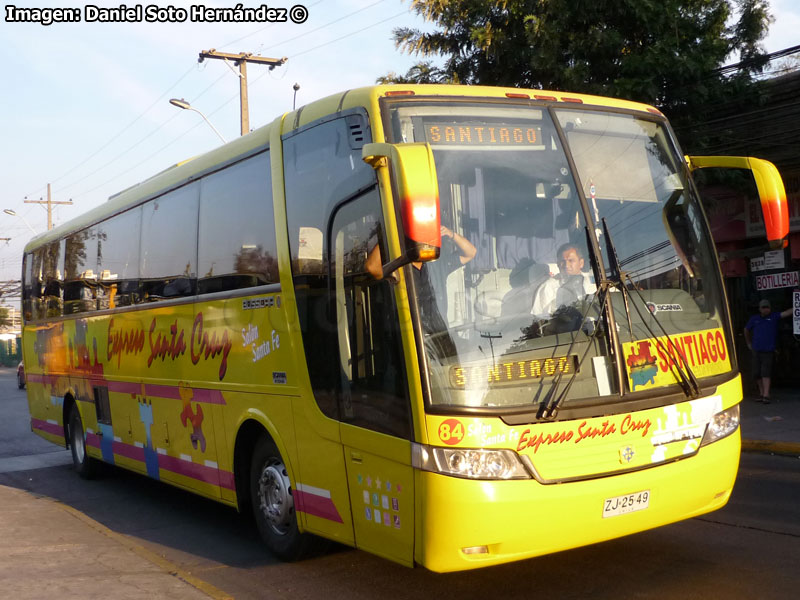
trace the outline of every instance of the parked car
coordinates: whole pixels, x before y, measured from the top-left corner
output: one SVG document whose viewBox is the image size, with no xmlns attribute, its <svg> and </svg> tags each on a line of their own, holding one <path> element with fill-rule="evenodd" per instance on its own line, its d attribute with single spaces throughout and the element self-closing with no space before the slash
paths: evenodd
<svg viewBox="0 0 800 600">
<path fill-rule="evenodd" d="M 25 377 L 24 364 L 21 360 L 17 368 L 17 380 L 19 389 L 24 389 L 26 384 Z"/>
</svg>

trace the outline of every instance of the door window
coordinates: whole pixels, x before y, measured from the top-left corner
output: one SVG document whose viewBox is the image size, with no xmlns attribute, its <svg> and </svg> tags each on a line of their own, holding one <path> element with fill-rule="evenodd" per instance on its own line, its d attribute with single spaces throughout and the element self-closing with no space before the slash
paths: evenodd
<svg viewBox="0 0 800 600">
<path fill-rule="evenodd" d="M 403 356 L 392 284 L 387 279 L 377 280 L 368 272 L 367 261 L 370 254 L 380 252 L 385 259 L 387 255 L 377 191 L 373 190 L 344 205 L 335 213 L 332 226 L 330 263 L 333 279 L 338 354 L 341 379 L 341 417 L 344 422 L 408 439 L 411 429 Z"/>
</svg>

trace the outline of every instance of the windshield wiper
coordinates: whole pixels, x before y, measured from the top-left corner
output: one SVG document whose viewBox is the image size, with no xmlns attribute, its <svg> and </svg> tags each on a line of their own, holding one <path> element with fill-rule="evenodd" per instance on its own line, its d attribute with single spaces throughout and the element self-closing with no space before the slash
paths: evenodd
<svg viewBox="0 0 800 600">
<path fill-rule="evenodd" d="M 633 328 L 630 310 L 631 305 L 635 309 L 644 328 L 658 347 L 663 348 L 663 344 L 647 322 L 639 307 L 632 301 L 626 281 L 635 289 L 643 305 L 647 306 L 646 301 L 628 273 L 621 269 L 616 251 L 605 217 L 602 221 L 611 272 L 611 277 L 605 277 L 605 269 L 595 255 L 587 226 L 586 230 L 588 250 L 595 279 L 599 282 L 593 298 L 581 319 L 581 324 L 585 323 L 589 311 L 598 297 L 601 298 L 599 315 L 603 316 L 607 304 L 609 312 L 613 312 L 613 304 L 608 301 L 611 289 L 616 287 L 622 294 L 631 341 L 634 341 Z M 670 367 L 676 380 L 687 398 L 697 398 L 700 394 L 697 380 L 683 355 L 678 352 L 676 346 L 662 324 L 654 314 L 650 314 L 667 340 L 668 345 L 676 352 L 667 352 L 669 356 L 677 355 L 674 361 L 670 361 Z M 563 372 L 556 379 L 550 392 L 542 404 L 536 416 L 541 419 L 550 420 L 555 419 L 592 345 L 588 344 L 564 389 L 558 394 Z M 614 338 L 610 334 L 609 343 L 615 348 L 620 348 L 619 361 L 624 360 L 624 355 L 621 351 L 622 345 L 613 343 Z M 567 351 L 568 357 L 577 339 L 575 335 Z M 593 337 L 596 330 L 588 337 Z M 610 328 L 608 321 L 606 325 Z"/>
<path fill-rule="evenodd" d="M 581 318 L 581 328 L 585 323 L 589 312 L 597 299 L 601 298 L 598 316 L 602 319 L 604 315 L 609 316 L 605 312 L 610 291 L 613 282 L 605 276 L 605 269 L 595 252 L 588 225 L 585 229 L 587 240 L 587 248 L 596 285 L 596 290 L 589 304 Z M 558 395 L 558 391 L 563 375 L 563 371 L 557 376 L 549 393 L 543 401 L 537 414 L 538 419 L 551 420 L 555 419 L 561 406 L 565 400 L 568 393 L 591 347 L 591 343 L 587 343 L 586 349 L 578 361 L 564 389 Z M 566 353 L 569 357 L 578 335 L 574 335 L 571 343 Z M 609 334 L 609 345 L 616 347 L 614 335 Z M 591 339 L 600 330 L 596 325 L 594 331 L 586 334 Z M 613 314 L 610 322 L 606 321 L 607 331 L 612 332 Z"/>
<path fill-rule="evenodd" d="M 587 343 L 583 354 L 577 362 L 568 381 L 560 394 L 556 397 L 563 375 L 562 370 L 555 380 L 550 392 L 540 407 L 537 415 L 539 419 L 551 420 L 555 418 L 561 405 L 565 399 L 592 346 L 591 343 Z M 581 328 L 585 324 L 588 314 L 598 297 L 602 298 L 600 302 L 599 314 L 602 315 L 606 305 L 609 292 L 608 287 L 610 282 L 604 280 L 597 288 L 588 306 L 581 317 Z M 569 357 L 578 337 L 576 332 L 566 353 Z M 596 325 L 593 332 L 585 332 L 590 340 L 601 330 Z"/>
<path fill-rule="evenodd" d="M 630 293 L 625 279 L 637 293 L 643 305 L 647 306 L 646 301 L 628 273 L 621 269 L 614 244 L 605 217 L 602 220 L 612 274 L 623 296 L 623 300 L 628 322 L 631 342 L 634 341 L 633 329 L 630 312 L 631 304 L 636 311 L 644 328 L 658 347 L 662 347 L 663 343 L 659 341 L 657 335 L 649 325 L 638 306 L 630 300 Z M 673 371 L 673 375 L 687 397 L 692 398 L 700 397 L 699 386 L 697 380 L 683 355 L 677 351 L 677 347 L 673 342 L 663 325 L 658 319 L 655 314 L 648 310 L 648 313 L 666 338 L 670 349 L 674 349 L 674 352 L 667 351 L 669 356 L 677 355 L 674 361 L 670 361 L 670 367 Z M 679 363 L 683 361 L 683 368 Z"/>
</svg>

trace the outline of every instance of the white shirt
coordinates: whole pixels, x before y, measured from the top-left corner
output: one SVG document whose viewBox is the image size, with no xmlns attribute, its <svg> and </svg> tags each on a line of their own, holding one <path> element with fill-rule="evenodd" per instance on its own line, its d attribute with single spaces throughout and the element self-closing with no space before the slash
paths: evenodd
<svg viewBox="0 0 800 600">
<path fill-rule="evenodd" d="M 575 299 L 575 295 L 571 290 L 563 289 L 560 277 L 552 277 L 543 283 L 536 291 L 532 308 L 531 313 L 539 318 L 548 318 L 562 305 L 572 304 Z M 582 272 L 583 282 L 583 297 L 592 294 L 597 290 L 591 274 Z"/>
</svg>

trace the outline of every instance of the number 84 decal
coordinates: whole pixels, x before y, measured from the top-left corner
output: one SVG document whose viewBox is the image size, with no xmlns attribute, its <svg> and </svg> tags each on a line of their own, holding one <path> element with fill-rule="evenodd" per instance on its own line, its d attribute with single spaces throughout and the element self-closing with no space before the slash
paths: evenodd
<svg viewBox="0 0 800 600">
<path fill-rule="evenodd" d="M 440 439 L 444 444 L 451 445 L 457 444 L 463 440 L 465 432 L 464 429 L 464 425 L 457 419 L 447 419 L 440 424 L 438 428 L 438 434 Z"/>
</svg>

